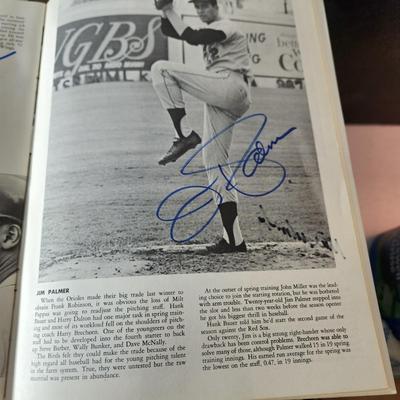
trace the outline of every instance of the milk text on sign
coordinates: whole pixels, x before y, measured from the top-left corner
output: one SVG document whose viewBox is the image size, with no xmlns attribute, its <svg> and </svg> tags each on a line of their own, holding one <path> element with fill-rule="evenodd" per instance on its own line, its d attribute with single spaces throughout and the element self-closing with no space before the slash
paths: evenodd
<svg viewBox="0 0 400 400">
<path fill-rule="evenodd" d="M 53 87 L 57 90 L 65 89 L 76 86 L 104 82 L 129 81 L 146 81 L 152 64 L 157 60 L 168 58 L 168 44 L 166 38 L 161 34 L 159 18 L 153 15 L 113 15 L 82 19 L 58 27 L 56 57 Z"/>
</svg>

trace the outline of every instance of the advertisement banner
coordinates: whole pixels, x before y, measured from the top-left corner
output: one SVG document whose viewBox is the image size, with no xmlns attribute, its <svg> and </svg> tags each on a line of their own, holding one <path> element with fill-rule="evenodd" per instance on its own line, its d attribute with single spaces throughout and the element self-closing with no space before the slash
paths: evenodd
<svg viewBox="0 0 400 400">
<path fill-rule="evenodd" d="M 251 65 L 256 84 L 260 86 L 290 88 L 303 88 L 303 72 L 299 46 L 296 35 L 295 26 L 290 24 L 267 22 L 256 22 L 231 18 L 237 23 L 240 30 L 247 35 L 251 59 Z M 202 65 L 202 54 L 199 48 L 185 44 L 183 46 L 183 61 L 188 64 L 195 65 Z M 195 26 L 199 24 L 199 17 L 185 16 L 184 19 L 187 24 L 191 26 Z"/>
<path fill-rule="evenodd" d="M 58 29 L 54 82 L 55 90 L 91 83 L 117 81 L 134 81 L 149 80 L 148 76 L 151 66 L 156 60 L 168 58 L 168 43 L 166 37 L 160 32 L 160 17 L 152 15 L 111 15 L 79 20 L 62 26 Z"/>
</svg>

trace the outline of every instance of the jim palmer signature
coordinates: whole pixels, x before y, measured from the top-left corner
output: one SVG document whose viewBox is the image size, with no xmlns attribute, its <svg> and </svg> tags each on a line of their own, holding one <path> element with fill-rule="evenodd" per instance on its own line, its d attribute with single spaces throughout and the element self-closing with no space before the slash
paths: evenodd
<svg viewBox="0 0 400 400">
<path fill-rule="evenodd" d="M 218 179 L 223 179 L 226 191 L 235 191 L 247 197 L 263 197 L 275 192 L 284 182 L 286 178 L 286 169 L 280 162 L 268 158 L 278 144 L 296 131 L 297 127 L 291 127 L 265 145 L 259 138 L 265 131 L 268 119 L 264 113 L 256 113 L 244 117 L 234 122 L 205 143 L 185 162 L 180 170 L 180 175 L 191 176 L 209 171 L 217 168 L 220 173 L 218 177 L 206 186 L 202 185 L 193 185 L 181 187 L 168 194 L 160 203 L 156 211 L 157 217 L 162 221 L 170 224 L 170 236 L 172 240 L 178 243 L 188 242 L 204 231 L 218 213 L 218 206 L 223 203 L 223 196 L 214 188 Z M 220 136 L 228 132 L 235 126 L 251 120 L 255 120 L 260 123 L 258 130 L 240 159 L 224 165 L 216 165 L 205 168 L 188 170 L 192 163 L 203 150 Z M 236 178 L 242 176 L 247 179 L 254 177 L 262 165 L 268 164 L 278 171 L 276 177 L 259 192 L 250 192 L 242 188 L 239 183 L 234 183 Z M 176 233 L 179 223 L 186 223 L 185 219 L 206 208 L 210 207 L 207 221 L 194 229 L 194 232 L 183 238 L 178 238 Z M 178 202 L 181 197 L 186 198 L 180 204 L 172 216 L 166 216 L 165 209 L 170 202 Z M 232 172 L 229 177 L 223 167 L 231 165 Z M 217 205 L 214 201 L 212 193 L 217 200 Z"/>
</svg>

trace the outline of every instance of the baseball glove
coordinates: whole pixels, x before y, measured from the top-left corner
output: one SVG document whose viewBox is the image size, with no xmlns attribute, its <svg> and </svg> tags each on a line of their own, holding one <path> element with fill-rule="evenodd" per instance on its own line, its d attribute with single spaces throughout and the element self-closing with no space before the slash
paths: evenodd
<svg viewBox="0 0 400 400">
<path fill-rule="evenodd" d="M 174 0 L 154 0 L 154 3 L 157 10 L 162 10 L 167 6 L 171 6 L 173 1 Z"/>
</svg>

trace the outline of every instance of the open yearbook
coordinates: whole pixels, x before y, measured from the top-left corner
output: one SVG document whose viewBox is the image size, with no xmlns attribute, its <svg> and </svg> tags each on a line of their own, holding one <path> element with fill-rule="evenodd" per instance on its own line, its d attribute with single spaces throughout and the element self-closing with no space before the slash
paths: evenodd
<svg viewBox="0 0 400 400">
<path fill-rule="evenodd" d="M 0 4 L 0 188 L 1 366 L 4 397 L 17 400 L 78 399 L 231 399 L 317 398 L 395 393 L 395 388 L 379 316 L 352 176 L 322 0 L 66 0 L 51 0 L 47 5 L 9 0 Z M 26 176 L 27 186 L 24 214 L 23 202 Z"/>
</svg>

